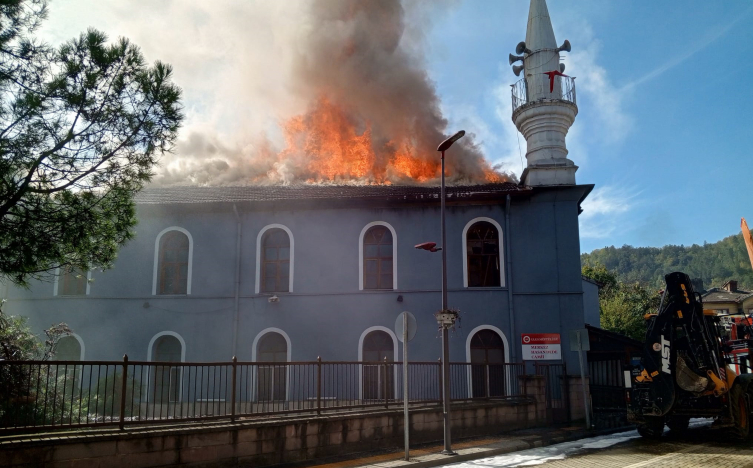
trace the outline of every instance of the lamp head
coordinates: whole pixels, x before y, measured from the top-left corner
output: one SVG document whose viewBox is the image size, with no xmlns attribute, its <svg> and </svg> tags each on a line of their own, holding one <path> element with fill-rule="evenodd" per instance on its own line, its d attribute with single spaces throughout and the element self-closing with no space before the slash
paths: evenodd
<svg viewBox="0 0 753 468">
<path fill-rule="evenodd" d="M 465 134 L 465 130 L 460 130 L 455 134 L 445 140 L 438 146 L 437 151 L 444 151 L 451 147 L 453 143 L 462 138 Z"/>
</svg>

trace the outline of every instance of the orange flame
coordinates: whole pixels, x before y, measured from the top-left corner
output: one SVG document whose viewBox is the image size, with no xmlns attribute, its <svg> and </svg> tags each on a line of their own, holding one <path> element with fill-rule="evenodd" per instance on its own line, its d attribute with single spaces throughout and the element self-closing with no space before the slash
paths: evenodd
<svg viewBox="0 0 753 468">
<path fill-rule="evenodd" d="M 430 148 L 422 150 L 423 154 L 419 153 L 410 135 L 401 135 L 387 142 L 374 141 L 370 124 L 357 122 L 344 109 L 325 97 L 320 97 L 308 113 L 291 118 L 282 124 L 287 147 L 276 155 L 278 165 L 283 164 L 296 173 L 296 178 L 305 180 L 309 183 L 354 181 L 359 183 L 390 184 L 397 180 L 403 182 L 411 180 L 422 184 L 440 177 L 441 163 L 439 156 Z M 500 182 L 507 179 L 488 165 L 484 169 L 484 182 Z M 446 172 L 449 177 L 452 172 L 451 166 Z"/>
</svg>

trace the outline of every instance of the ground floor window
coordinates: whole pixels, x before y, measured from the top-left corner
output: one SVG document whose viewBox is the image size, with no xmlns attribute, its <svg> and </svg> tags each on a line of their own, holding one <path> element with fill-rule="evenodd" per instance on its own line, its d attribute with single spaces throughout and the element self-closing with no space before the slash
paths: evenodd
<svg viewBox="0 0 753 468">
<path fill-rule="evenodd" d="M 367 334 L 363 341 L 362 357 L 363 365 L 363 398 L 367 400 L 384 399 L 394 399 L 394 355 L 395 351 L 393 338 L 384 331 L 376 330 Z M 384 365 L 385 357 L 388 364 Z"/>
<path fill-rule="evenodd" d="M 472 394 L 473 398 L 485 398 L 505 395 L 505 378 L 506 370 L 504 365 L 505 359 L 504 343 L 501 337 L 493 330 L 485 329 L 479 331 L 471 338 L 470 347 L 471 373 Z"/>
<path fill-rule="evenodd" d="M 258 371 L 258 384 L 257 393 L 259 401 L 282 401 L 286 399 L 287 389 L 287 342 L 281 334 L 275 332 L 271 332 L 264 335 L 259 341 L 257 347 L 257 362 L 259 362 Z"/>
<path fill-rule="evenodd" d="M 152 371 L 152 383 L 150 387 L 151 399 L 154 403 L 180 402 L 181 383 L 181 368 L 177 366 L 172 366 L 168 364 L 162 364 L 154 367 Z M 175 336 L 169 335 L 163 335 L 154 342 L 153 361 L 160 363 L 181 362 L 182 358 L 182 344 Z"/>
</svg>

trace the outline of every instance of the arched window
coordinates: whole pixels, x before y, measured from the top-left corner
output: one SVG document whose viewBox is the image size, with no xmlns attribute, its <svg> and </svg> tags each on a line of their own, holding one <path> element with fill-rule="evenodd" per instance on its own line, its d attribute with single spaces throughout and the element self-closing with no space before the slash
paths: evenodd
<svg viewBox="0 0 753 468">
<path fill-rule="evenodd" d="M 363 340 L 362 351 L 363 370 L 363 399 L 394 399 L 394 368 L 392 364 L 384 365 L 385 360 L 390 363 L 394 361 L 395 345 L 391 336 L 386 331 L 376 330 L 367 334 Z"/>
<path fill-rule="evenodd" d="M 500 246 L 498 230 L 491 222 L 481 221 L 475 223 L 466 230 L 467 287 L 493 287 L 501 285 Z"/>
<path fill-rule="evenodd" d="M 82 349 L 81 344 L 77 338 L 71 335 L 60 337 L 55 347 L 55 352 L 54 359 L 58 361 L 78 361 L 82 359 Z"/>
<path fill-rule="evenodd" d="M 161 236 L 159 244 L 159 258 L 157 294 L 173 295 L 188 294 L 190 240 L 188 236 L 182 232 L 177 230 L 172 230 Z"/>
<path fill-rule="evenodd" d="M 363 238 L 363 289 L 394 289 L 393 266 L 393 238 L 391 230 L 387 227 L 383 225 L 376 225 L 367 230 Z"/>
<path fill-rule="evenodd" d="M 181 387 L 181 368 L 176 366 L 164 365 L 154 367 L 153 380 L 151 387 L 151 391 L 150 400 L 159 403 L 176 402 L 180 401 Z M 156 339 L 153 344 L 152 361 L 164 363 L 175 362 L 181 362 L 183 353 L 182 344 L 175 336 L 169 335 L 162 335 Z"/>
<path fill-rule="evenodd" d="M 258 391 L 257 393 L 259 401 L 285 401 L 287 392 L 287 360 L 288 352 L 287 341 L 280 333 L 270 332 L 263 335 L 259 340 L 257 346 L 256 361 L 261 363 L 258 368 Z"/>
<path fill-rule="evenodd" d="M 482 329 L 473 335 L 470 342 L 470 360 L 471 364 L 472 396 L 478 398 L 505 396 L 505 347 L 502 338 L 494 330 Z"/>
<path fill-rule="evenodd" d="M 76 336 L 71 335 L 67 335 L 59 338 L 54 348 L 54 352 L 53 361 L 79 361 L 83 359 L 82 344 Z M 51 369 L 56 377 L 66 376 L 62 387 L 66 394 L 66 398 L 74 396 L 80 387 L 82 382 L 82 366 L 78 365 L 64 364 L 58 364 L 55 369 Z"/>
<path fill-rule="evenodd" d="M 290 276 L 290 261 L 291 245 L 290 238 L 285 230 L 278 228 L 274 228 L 266 231 L 262 239 L 261 292 L 289 292 Z"/>
</svg>

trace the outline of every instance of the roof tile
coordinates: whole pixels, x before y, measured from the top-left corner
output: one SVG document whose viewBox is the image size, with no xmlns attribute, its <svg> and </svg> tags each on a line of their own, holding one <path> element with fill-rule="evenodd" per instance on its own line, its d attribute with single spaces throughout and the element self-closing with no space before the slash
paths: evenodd
<svg viewBox="0 0 753 468">
<path fill-rule="evenodd" d="M 734 292 L 730 292 L 723 289 L 713 288 L 702 295 L 702 299 L 704 303 L 722 303 L 720 302 L 734 303 L 741 302 L 751 296 L 753 293 L 739 289 Z"/>
<path fill-rule="evenodd" d="M 210 186 L 150 187 L 138 193 L 135 198 L 136 203 L 144 205 L 169 204 L 186 204 L 253 201 L 259 202 L 268 201 L 326 199 L 426 199 L 439 198 L 440 186 L 352 185 L 269 185 L 267 186 Z M 530 188 L 508 183 L 456 186 L 446 186 L 447 199 L 465 198 L 480 194 L 489 195 L 529 191 Z"/>
</svg>

